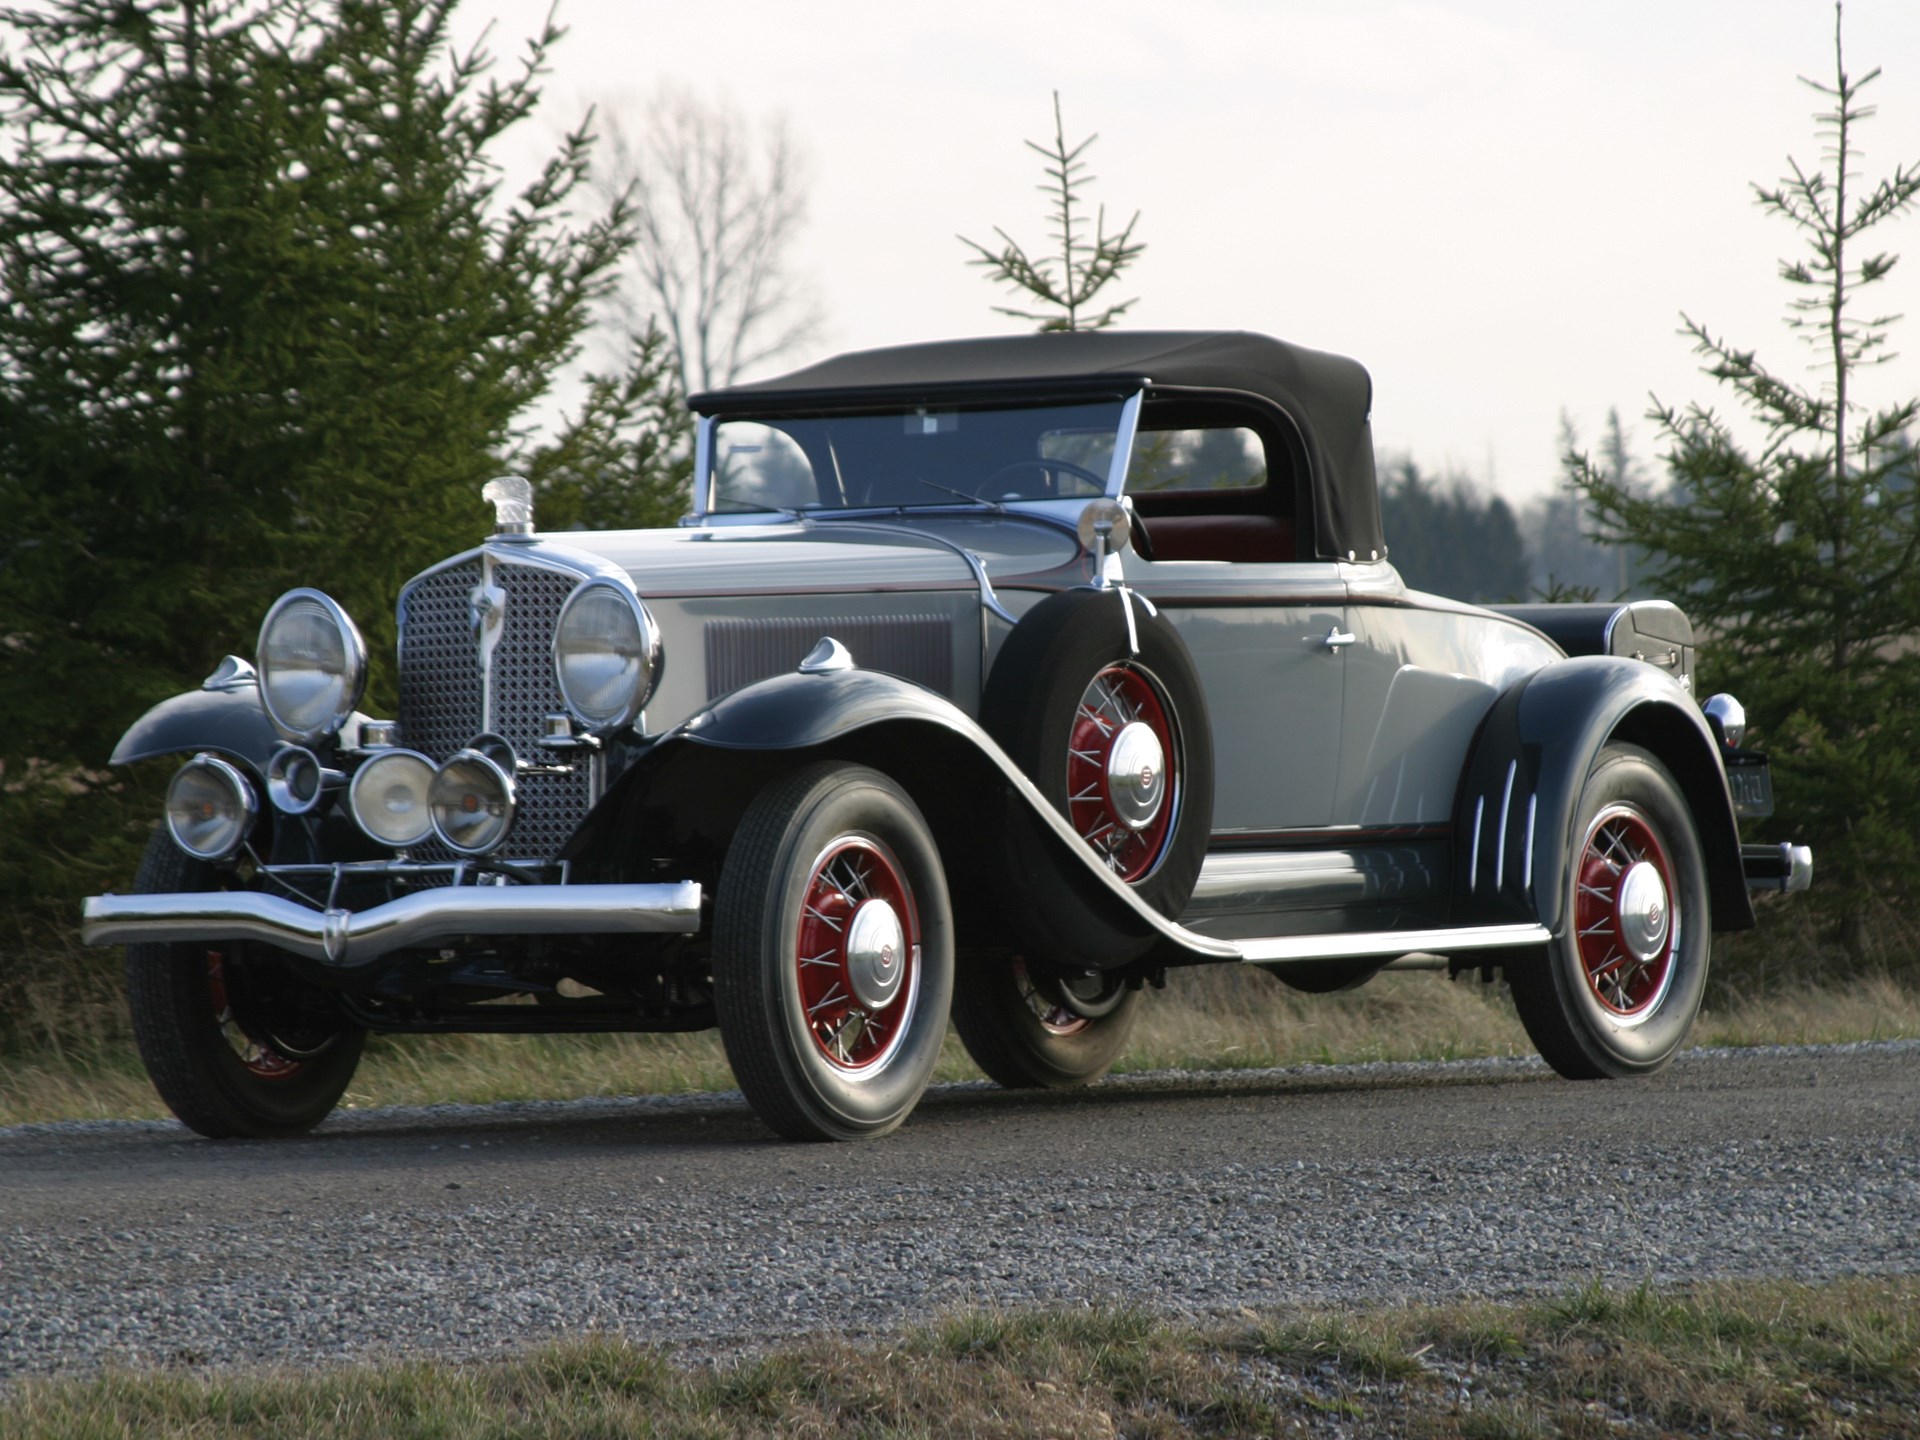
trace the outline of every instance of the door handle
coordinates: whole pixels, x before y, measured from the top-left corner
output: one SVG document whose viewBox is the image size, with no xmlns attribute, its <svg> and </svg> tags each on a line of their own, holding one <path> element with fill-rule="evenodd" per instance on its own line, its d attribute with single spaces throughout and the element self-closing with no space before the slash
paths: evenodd
<svg viewBox="0 0 1920 1440">
<path fill-rule="evenodd" d="M 1356 639 L 1355 635 L 1349 632 L 1343 632 L 1336 626 L 1319 642 L 1323 647 L 1337 654 L 1340 648 L 1355 643 Z"/>
</svg>

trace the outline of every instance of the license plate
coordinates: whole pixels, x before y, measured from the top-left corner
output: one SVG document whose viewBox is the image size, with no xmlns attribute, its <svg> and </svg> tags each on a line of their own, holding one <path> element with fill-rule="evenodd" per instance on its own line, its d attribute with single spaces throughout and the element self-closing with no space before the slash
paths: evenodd
<svg viewBox="0 0 1920 1440">
<path fill-rule="evenodd" d="M 1769 763 L 1765 756 L 1742 755 L 1728 757 L 1727 773 L 1736 815 L 1742 818 L 1771 816 L 1774 812 L 1774 802 Z"/>
</svg>

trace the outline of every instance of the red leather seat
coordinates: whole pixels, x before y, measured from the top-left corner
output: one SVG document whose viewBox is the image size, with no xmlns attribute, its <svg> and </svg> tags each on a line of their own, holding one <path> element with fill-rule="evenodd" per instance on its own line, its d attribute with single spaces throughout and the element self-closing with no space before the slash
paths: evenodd
<svg viewBox="0 0 1920 1440">
<path fill-rule="evenodd" d="M 1295 560 L 1294 526 L 1290 520 L 1271 514 L 1164 514 L 1147 517 L 1147 527 L 1154 561 L 1187 560 L 1246 563 L 1283 563 Z"/>
</svg>

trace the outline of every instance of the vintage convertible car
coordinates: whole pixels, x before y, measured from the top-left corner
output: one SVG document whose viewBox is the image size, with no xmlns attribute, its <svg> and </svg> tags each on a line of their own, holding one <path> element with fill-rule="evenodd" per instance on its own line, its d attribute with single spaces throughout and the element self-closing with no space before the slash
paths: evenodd
<svg viewBox="0 0 1920 1440">
<path fill-rule="evenodd" d="M 1684 1041 L 1703 994 L 1712 932 L 1754 925 L 1749 888 L 1802 889 L 1812 870 L 1804 847 L 1741 845 L 1736 817 L 1772 807 L 1766 758 L 1742 749 L 1743 712 L 1730 696 L 1695 703 L 1691 625 L 1668 603 L 1480 608 L 1409 591 L 1386 558 L 1369 434 L 1370 378 L 1358 363 L 1247 333 L 1097 333 L 954 341 L 846 355 L 780 378 L 701 395 L 692 513 L 673 530 L 537 534 L 524 482 L 493 482 L 494 536 L 418 576 L 399 594 L 398 715 L 359 713 L 368 660 L 354 622 L 321 590 L 289 591 L 267 613 L 253 665 L 237 658 L 132 726 L 114 761 L 184 754 L 135 890 L 86 902 L 85 938 L 123 944 L 135 1031 L 156 1087 L 184 1122 L 207 1136 L 292 1134 L 320 1122 L 347 1086 L 367 1032 L 718 1029 L 744 1093 L 768 1126 L 792 1138 L 856 1138 L 893 1129 L 922 1095 L 950 1018 L 984 1072 L 1008 1086 L 1069 1086 L 1103 1074 L 1123 1045 L 1146 986 L 1175 966 L 1244 962 L 1310 991 L 1343 988 L 1397 965 L 1502 972 L 1539 1051 L 1569 1078 L 1623 1077 L 1659 1069 Z"/>
</svg>

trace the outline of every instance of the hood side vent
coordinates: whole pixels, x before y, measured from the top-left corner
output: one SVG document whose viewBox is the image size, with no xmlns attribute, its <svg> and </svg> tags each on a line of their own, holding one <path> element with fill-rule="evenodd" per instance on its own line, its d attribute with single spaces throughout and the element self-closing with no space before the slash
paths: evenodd
<svg viewBox="0 0 1920 1440">
<path fill-rule="evenodd" d="M 950 616 L 930 614 L 897 616 L 720 619 L 709 621 L 704 632 L 708 700 L 714 700 L 752 683 L 794 670 L 823 637 L 831 636 L 846 645 L 860 668 L 884 672 L 922 685 L 951 698 L 953 689 L 953 622 Z"/>
</svg>

